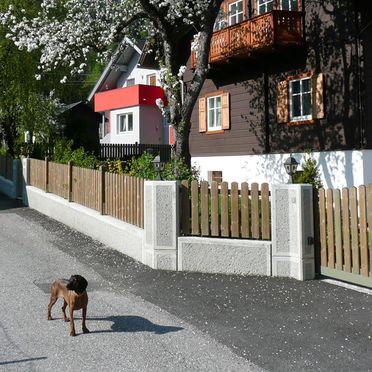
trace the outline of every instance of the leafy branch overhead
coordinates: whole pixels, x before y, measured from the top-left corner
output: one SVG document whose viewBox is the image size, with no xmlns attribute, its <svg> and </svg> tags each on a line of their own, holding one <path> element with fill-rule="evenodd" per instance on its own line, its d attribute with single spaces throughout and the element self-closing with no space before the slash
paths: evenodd
<svg viewBox="0 0 372 372">
<path fill-rule="evenodd" d="M 35 17 L 27 17 L 20 11 L 11 6 L 4 12 L 0 14 L 0 23 L 7 28 L 7 38 L 11 39 L 18 48 L 30 51 L 39 50 L 41 54 L 39 65 L 40 73 L 36 76 L 39 80 L 44 72 L 48 72 L 60 66 L 68 67 L 70 76 L 82 73 L 88 67 L 89 59 L 93 52 L 98 52 L 98 57 L 102 60 L 107 60 L 118 44 L 124 47 L 127 39 L 135 41 L 141 38 L 152 38 L 157 40 L 157 52 L 166 71 L 167 80 L 164 85 L 169 107 L 169 117 L 175 131 L 175 150 L 173 155 L 178 159 L 184 158 L 189 162 L 188 140 L 191 114 L 207 75 L 210 44 L 214 25 L 222 0 L 120 0 L 116 1 L 98 0 L 42 0 L 41 9 Z M 168 83 L 181 80 L 180 71 L 184 72 L 190 53 L 190 47 L 194 39 L 193 49 L 197 52 L 197 64 L 190 84 L 187 90 L 180 90 L 178 85 Z M 60 82 L 65 82 L 69 79 L 65 75 Z"/>
</svg>

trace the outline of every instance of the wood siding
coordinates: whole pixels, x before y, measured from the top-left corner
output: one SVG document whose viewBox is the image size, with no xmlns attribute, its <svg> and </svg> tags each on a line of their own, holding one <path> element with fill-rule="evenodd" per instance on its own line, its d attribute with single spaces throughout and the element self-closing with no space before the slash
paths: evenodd
<svg viewBox="0 0 372 372">
<path fill-rule="evenodd" d="M 199 118 L 198 105 L 194 107 L 190 137 L 190 151 L 192 156 L 217 156 L 258 154 L 266 152 L 265 144 L 269 144 L 268 149 L 270 153 L 282 153 L 286 152 L 359 149 L 361 141 L 358 100 L 358 61 L 354 37 L 356 28 L 353 2 L 341 2 L 337 0 L 328 0 L 321 3 L 305 1 L 305 25 L 306 47 L 284 47 L 259 59 L 254 59 L 244 62 L 236 60 L 227 65 L 216 68 L 212 68 L 201 92 L 200 97 L 217 90 L 230 93 L 230 129 L 216 134 L 199 132 L 198 122 Z M 324 78 L 324 118 L 315 120 L 313 124 L 291 126 L 277 122 L 277 84 L 293 75 L 301 74 L 305 72 L 322 73 Z M 268 105 L 265 107 L 265 74 L 267 78 Z M 191 70 L 185 74 L 186 84 L 191 78 Z M 365 123 L 365 130 L 372 133 L 369 123 Z M 370 138 L 368 147 L 372 148 Z M 370 77 L 372 86 L 372 71 Z M 372 119 L 372 108 L 370 115 Z"/>
</svg>

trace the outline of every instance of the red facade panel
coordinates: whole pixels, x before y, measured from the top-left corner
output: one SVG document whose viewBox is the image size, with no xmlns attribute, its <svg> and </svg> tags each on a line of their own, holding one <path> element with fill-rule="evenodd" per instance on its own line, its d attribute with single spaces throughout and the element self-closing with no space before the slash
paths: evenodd
<svg viewBox="0 0 372 372">
<path fill-rule="evenodd" d="M 151 106 L 155 106 L 156 99 L 160 98 L 166 103 L 166 98 L 163 89 L 157 86 L 141 85 L 137 85 L 129 87 L 121 88 L 110 90 L 104 92 L 96 93 L 94 97 L 94 108 L 95 112 L 100 112 L 123 108 L 142 105 Z"/>
</svg>

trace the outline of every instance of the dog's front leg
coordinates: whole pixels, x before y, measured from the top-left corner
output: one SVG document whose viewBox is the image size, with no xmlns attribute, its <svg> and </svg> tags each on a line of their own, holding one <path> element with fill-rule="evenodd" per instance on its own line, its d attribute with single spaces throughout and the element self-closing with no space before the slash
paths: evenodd
<svg viewBox="0 0 372 372">
<path fill-rule="evenodd" d="M 69 305 L 69 310 L 70 326 L 70 336 L 74 336 L 76 335 L 75 331 L 73 315 L 73 310 L 72 306 Z"/>
<path fill-rule="evenodd" d="M 88 333 L 90 332 L 86 326 L 86 320 L 87 310 L 87 306 L 85 306 L 84 308 L 83 306 L 82 313 L 82 329 L 83 333 Z"/>
</svg>

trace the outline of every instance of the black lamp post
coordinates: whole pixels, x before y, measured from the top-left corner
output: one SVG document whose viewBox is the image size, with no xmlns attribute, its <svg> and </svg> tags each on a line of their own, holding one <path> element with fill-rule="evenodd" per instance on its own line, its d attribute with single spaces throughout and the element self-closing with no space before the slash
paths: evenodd
<svg viewBox="0 0 372 372">
<path fill-rule="evenodd" d="M 284 162 L 284 166 L 286 171 L 289 176 L 289 180 L 288 183 L 293 183 L 293 176 L 295 175 L 297 168 L 299 164 L 296 160 L 296 159 L 291 156 Z"/>
<path fill-rule="evenodd" d="M 164 167 L 164 163 L 160 161 L 160 155 L 157 155 L 152 162 L 155 170 L 156 172 L 156 180 L 161 180 L 160 172 L 162 171 Z"/>
</svg>

